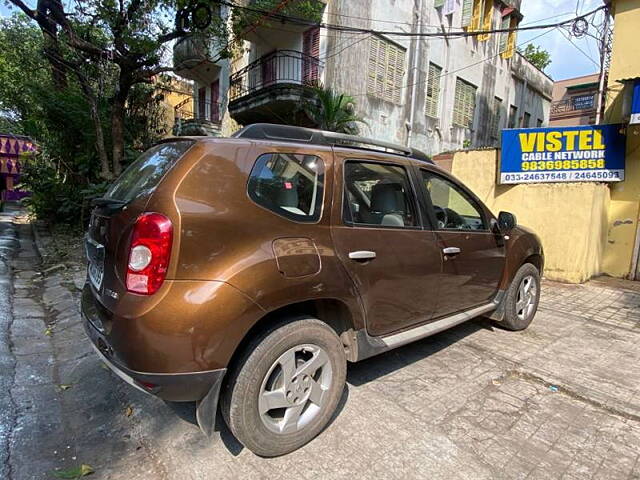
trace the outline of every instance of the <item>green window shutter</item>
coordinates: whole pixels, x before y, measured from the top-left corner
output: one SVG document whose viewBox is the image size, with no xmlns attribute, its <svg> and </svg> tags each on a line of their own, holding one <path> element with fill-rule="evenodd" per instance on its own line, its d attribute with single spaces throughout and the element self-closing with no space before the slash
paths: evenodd
<svg viewBox="0 0 640 480">
<path fill-rule="evenodd" d="M 444 6 L 445 0 L 434 0 L 434 6 L 435 8 L 439 8 Z"/>
<path fill-rule="evenodd" d="M 464 127 L 471 128 L 472 126 L 475 109 L 476 97 L 476 87 L 457 77 L 454 101 L 454 105 L 453 124 Z"/>
<path fill-rule="evenodd" d="M 473 120 L 475 111 L 476 95 L 476 88 L 469 84 L 465 84 L 466 89 L 465 108 L 465 124 L 468 128 L 472 128 L 473 124 Z"/>
<path fill-rule="evenodd" d="M 369 47 L 368 75 L 367 82 L 367 93 L 391 102 L 400 103 L 403 77 L 404 73 L 404 64 L 405 50 L 386 40 L 376 37 L 371 37 Z"/>
<path fill-rule="evenodd" d="M 507 49 L 508 44 L 509 32 L 502 32 L 500 35 L 499 53 L 504 53 Z M 501 30 L 509 29 L 510 25 L 510 16 L 508 15 L 503 17 L 500 27 Z"/>
<path fill-rule="evenodd" d="M 490 133 L 493 138 L 498 138 L 499 134 L 499 127 L 501 116 L 502 100 L 497 97 L 494 97 L 494 102 L 492 110 L 492 117 L 491 115 L 492 121 L 490 127 Z"/>
<path fill-rule="evenodd" d="M 454 101 L 453 122 L 456 125 L 462 125 L 463 121 L 463 117 L 464 101 L 464 85 L 461 80 L 457 77 L 456 82 Z"/>
<path fill-rule="evenodd" d="M 473 16 L 474 4 L 474 0 L 464 0 L 462 8 L 462 21 L 461 23 L 462 27 L 466 27 L 470 25 Z"/>
<path fill-rule="evenodd" d="M 433 63 L 429 63 L 428 76 L 426 92 L 425 114 L 432 117 L 438 117 L 438 112 L 439 100 L 442 69 Z"/>
</svg>

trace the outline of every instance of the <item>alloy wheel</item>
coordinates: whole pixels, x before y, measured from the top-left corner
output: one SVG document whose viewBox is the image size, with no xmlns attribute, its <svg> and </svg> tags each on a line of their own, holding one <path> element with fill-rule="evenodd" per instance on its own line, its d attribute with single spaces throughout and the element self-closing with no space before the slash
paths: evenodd
<svg viewBox="0 0 640 480">
<path fill-rule="evenodd" d="M 532 314 L 536 306 L 537 296 L 537 286 L 535 278 L 531 275 L 527 275 L 522 280 L 518 288 L 516 303 L 516 313 L 519 319 L 524 321 Z"/>
<path fill-rule="evenodd" d="M 329 356 L 321 347 L 311 344 L 303 344 L 291 348 L 282 354 L 271 366 L 262 382 L 258 402 L 259 415 L 264 425 L 270 430 L 278 434 L 294 433 L 301 430 L 313 420 L 321 411 L 326 401 L 333 377 L 333 372 Z"/>
</svg>

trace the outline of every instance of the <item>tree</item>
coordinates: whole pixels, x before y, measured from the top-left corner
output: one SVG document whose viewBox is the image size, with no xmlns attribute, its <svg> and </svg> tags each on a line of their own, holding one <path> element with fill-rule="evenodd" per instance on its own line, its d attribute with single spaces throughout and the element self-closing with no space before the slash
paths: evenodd
<svg viewBox="0 0 640 480">
<path fill-rule="evenodd" d="M 99 153 L 96 148 L 101 130 L 94 128 L 93 117 L 97 117 L 100 123 L 108 125 L 111 113 L 109 100 L 113 95 L 117 79 L 116 69 L 110 62 L 75 64 L 77 57 L 61 42 L 60 54 L 69 68 L 64 67 L 64 74 L 57 78 L 43 52 L 47 46 L 39 26 L 28 21 L 26 16 L 16 12 L 12 17 L 0 18 L 0 132 L 27 135 L 36 141 L 40 155 L 36 162 L 32 162 L 22 179 L 25 188 L 34 192 L 32 210 L 41 216 L 49 219 L 77 223 L 86 197 L 100 191 L 105 185 L 101 174 Z M 153 85 L 135 84 L 127 100 L 124 127 L 125 163 L 158 139 L 159 121 L 163 118 L 157 93 Z M 105 129 L 102 141 L 108 150 L 111 144 L 110 130 Z M 90 89 L 91 99 L 86 92 L 86 86 Z"/>
<path fill-rule="evenodd" d="M 332 89 L 321 86 L 308 87 L 308 95 L 303 105 L 303 109 L 309 118 L 315 125 L 318 128 L 331 131 L 356 135 L 359 131 L 358 123 L 366 123 L 362 118 L 355 113 L 355 100 L 351 96 L 343 94 L 339 94 Z"/>
<path fill-rule="evenodd" d="M 61 0 L 38 0 L 35 8 L 30 7 L 22 0 L 8 0 L 40 26 L 44 40 L 44 53 L 51 67 L 57 88 L 63 88 L 70 75 L 74 76 L 89 104 L 96 137 L 96 148 L 101 160 L 101 174 L 106 180 L 119 175 L 122 169 L 125 152 L 125 115 L 127 102 L 135 85 L 152 83 L 154 77 L 160 73 L 173 70 L 172 66 L 163 65 L 161 59 L 168 54 L 169 43 L 186 33 L 175 28 L 174 13 L 181 0 L 78 0 L 74 3 L 73 12 L 65 11 Z M 98 110 L 98 104 L 102 99 L 100 75 L 94 77 L 95 70 L 106 70 L 113 69 L 114 85 L 107 97 L 110 113 L 111 160 L 110 165 L 103 147 L 105 136 L 102 132 L 102 120 Z M 220 22 L 212 22 L 211 30 L 220 27 Z"/>
<path fill-rule="evenodd" d="M 544 71 L 552 62 L 549 52 L 545 50 L 538 46 L 534 45 L 530 43 L 526 45 L 525 49 L 518 49 L 519 53 L 523 55 L 529 62 L 542 71 Z"/>
</svg>

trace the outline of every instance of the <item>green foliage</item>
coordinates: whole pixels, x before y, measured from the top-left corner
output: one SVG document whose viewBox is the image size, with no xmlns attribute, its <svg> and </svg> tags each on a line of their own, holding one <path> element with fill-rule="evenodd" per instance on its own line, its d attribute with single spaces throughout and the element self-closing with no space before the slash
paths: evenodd
<svg viewBox="0 0 640 480">
<path fill-rule="evenodd" d="M 519 53 L 523 55 L 529 62 L 542 71 L 543 71 L 552 63 L 551 57 L 549 52 L 545 50 L 538 46 L 528 43 L 524 49 L 518 49 Z"/>
<path fill-rule="evenodd" d="M 52 76 L 52 68 L 43 55 L 44 46 L 43 37 L 38 27 L 20 13 L 0 20 L 0 133 L 24 134 L 35 140 L 41 153 L 27 165 L 21 180 L 21 188 L 34 192 L 27 202 L 36 216 L 55 222 L 64 222 L 78 225 L 84 215 L 90 198 L 106 189 L 106 184 L 100 176 L 100 163 L 96 148 L 96 134 L 87 97 L 74 75 L 68 75 L 66 88 L 56 88 Z M 154 85 L 139 83 L 132 87 L 126 106 L 124 127 L 125 153 L 125 166 L 164 134 L 164 117 Z M 110 97 L 114 94 L 117 81 L 117 71 L 109 63 L 85 62 L 81 70 L 98 94 L 97 107 L 103 125 L 108 125 L 111 117 Z M 78 29 L 97 43 L 106 42 L 104 33 L 85 25 Z M 103 130 L 107 151 L 111 145 L 110 129 Z"/>
<path fill-rule="evenodd" d="M 320 23 L 325 5 L 320 0 L 293 0 L 288 2 L 283 8 L 276 10 L 282 0 L 255 0 L 249 3 L 248 9 L 234 9 L 232 17 L 233 32 L 237 35 L 253 25 L 258 23 L 267 27 L 276 20 L 269 20 L 265 18 L 265 12 L 269 13 L 272 12 L 276 15 L 301 19 L 313 23 Z"/>
<path fill-rule="evenodd" d="M 329 88 L 325 88 L 322 86 L 308 87 L 308 94 L 303 106 L 304 111 L 317 128 L 342 133 L 357 135 L 359 131 L 358 123 L 366 123 L 362 118 L 355 113 L 355 100 L 350 95 L 340 94 Z"/>
</svg>

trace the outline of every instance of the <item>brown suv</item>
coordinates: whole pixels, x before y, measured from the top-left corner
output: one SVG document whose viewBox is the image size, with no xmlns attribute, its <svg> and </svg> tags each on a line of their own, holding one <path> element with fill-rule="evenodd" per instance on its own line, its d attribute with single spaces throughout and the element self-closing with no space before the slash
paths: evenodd
<svg viewBox="0 0 640 480">
<path fill-rule="evenodd" d="M 204 433 L 212 434 L 218 407 L 232 432 L 245 446 L 260 455 L 273 456 L 290 452 L 314 438 L 328 423 L 343 392 L 347 361 L 355 362 L 436 333 L 482 314 L 511 330 L 525 329 L 533 319 L 539 300 L 543 253 L 538 237 L 515 224 L 515 216 L 504 212 L 496 218 L 473 193 L 419 152 L 396 145 L 322 131 L 257 123 L 242 130 L 232 138 L 178 138 L 159 143 L 136 160 L 96 203 L 86 239 L 88 279 L 81 301 L 86 330 L 99 355 L 121 378 L 141 390 L 171 401 L 197 401 L 197 419 Z"/>
</svg>

